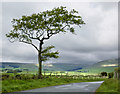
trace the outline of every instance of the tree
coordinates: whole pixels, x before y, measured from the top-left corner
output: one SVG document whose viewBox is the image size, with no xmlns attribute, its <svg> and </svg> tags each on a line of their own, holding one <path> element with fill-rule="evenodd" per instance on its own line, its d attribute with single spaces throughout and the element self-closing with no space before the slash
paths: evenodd
<svg viewBox="0 0 120 94">
<path fill-rule="evenodd" d="M 101 72 L 101 76 L 107 76 L 107 72 Z"/>
<path fill-rule="evenodd" d="M 66 7 L 61 6 L 61 7 L 54 8 L 51 10 L 44 11 L 36 14 L 32 14 L 31 16 L 22 16 L 21 18 L 17 19 L 13 19 L 12 22 L 13 29 L 7 34 L 5 35 L 9 38 L 11 42 L 13 42 L 17 40 L 20 42 L 26 43 L 31 45 L 36 49 L 38 53 L 39 71 L 39 78 L 43 77 L 42 76 L 42 62 L 48 60 L 50 58 L 58 58 L 58 51 L 54 52 L 50 52 L 51 49 L 55 47 L 54 46 L 50 46 L 43 49 L 43 47 L 44 41 L 50 39 L 52 36 L 62 32 L 70 32 L 74 34 L 74 25 L 81 27 L 82 24 L 85 24 L 81 16 L 77 15 L 78 13 L 78 11 L 74 10 L 74 9 L 70 11 L 67 10 Z M 32 42 L 35 40 L 39 42 L 39 47 L 37 47 L 35 43 Z"/>
</svg>

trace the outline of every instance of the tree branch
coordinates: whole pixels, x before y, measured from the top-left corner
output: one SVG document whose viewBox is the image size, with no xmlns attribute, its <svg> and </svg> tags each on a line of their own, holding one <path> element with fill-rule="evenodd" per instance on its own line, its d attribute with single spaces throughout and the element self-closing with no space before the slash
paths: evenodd
<svg viewBox="0 0 120 94">
<path fill-rule="evenodd" d="M 66 25 L 63 27 L 61 28 L 63 29 L 68 26 L 69 27 L 71 26 L 67 24 L 68 25 Z"/>
<path fill-rule="evenodd" d="M 36 47 L 38 46 L 36 46 L 32 43 L 27 42 L 23 40 L 19 40 L 19 42 L 24 42 L 22 43 L 31 44 L 39 53 L 39 49 Z"/>
<path fill-rule="evenodd" d="M 37 36 L 37 38 L 32 37 L 34 36 L 29 36 L 31 35 L 26 32 L 25 33 L 23 29 L 19 29 L 23 31 L 23 34 L 24 32 L 27 36 L 28 34 L 28 37 L 32 39 L 36 39 L 40 41 L 40 40 Z M 25 30 L 27 31 L 26 28 Z M 29 32 L 30 32 L 30 31 L 29 30 Z M 42 35 L 41 34 L 41 36 L 42 36 Z"/>
<path fill-rule="evenodd" d="M 36 37 L 39 39 L 39 37 L 43 36 L 44 32 L 43 31 L 41 33 L 39 33 L 41 31 L 39 30 L 36 32 Z M 39 34 L 38 34 L 39 33 Z M 39 35 L 40 34 L 40 35 Z M 39 40 L 40 41 L 40 40 Z"/>
</svg>

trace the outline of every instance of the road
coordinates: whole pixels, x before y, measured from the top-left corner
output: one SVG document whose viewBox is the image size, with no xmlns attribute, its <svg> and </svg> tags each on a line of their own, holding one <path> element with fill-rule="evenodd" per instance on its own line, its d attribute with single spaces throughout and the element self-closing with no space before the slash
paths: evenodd
<svg viewBox="0 0 120 94">
<path fill-rule="evenodd" d="M 102 81 L 97 81 L 95 82 L 88 82 L 74 83 L 69 84 L 65 85 L 53 86 L 42 88 L 35 89 L 23 91 L 20 92 L 95 92 L 98 87 L 104 82 Z"/>
</svg>

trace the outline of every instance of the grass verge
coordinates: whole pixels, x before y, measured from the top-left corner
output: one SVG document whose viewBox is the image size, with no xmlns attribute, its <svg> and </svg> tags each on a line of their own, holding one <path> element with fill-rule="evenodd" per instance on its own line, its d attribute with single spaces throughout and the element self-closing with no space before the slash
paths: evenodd
<svg viewBox="0 0 120 94">
<path fill-rule="evenodd" d="M 105 93 L 110 92 L 112 93 L 113 92 L 115 94 L 120 94 L 120 92 L 119 88 L 118 83 L 120 84 L 120 82 L 116 79 L 115 79 L 111 78 L 113 79 L 108 79 L 104 80 L 104 81 L 98 89 L 97 89 L 95 94 L 99 94 L 99 92 L 103 92 L 101 93 L 107 92 Z"/>
<path fill-rule="evenodd" d="M 45 79 L 41 79 L 43 80 L 39 79 L 24 80 L 3 80 L 2 83 L 2 93 L 12 92 L 26 90 L 32 89 L 45 87 L 59 85 L 67 84 L 72 83 L 84 82 L 99 81 L 103 81 L 104 79 L 103 78 L 95 79 L 79 79 L 65 78 L 47 78 Z"/>
</svg>

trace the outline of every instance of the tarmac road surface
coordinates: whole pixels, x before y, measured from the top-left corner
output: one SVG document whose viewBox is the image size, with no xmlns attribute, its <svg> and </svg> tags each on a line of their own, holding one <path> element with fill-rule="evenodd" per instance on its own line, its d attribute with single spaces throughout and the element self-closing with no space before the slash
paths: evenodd
<svg viewBox="0 0 120 94">
<path fill-rule="evenodd" d="M 87 82 L 73 83 L 64 85 L 54 86 L 47 87 L 34 89 L 30 90 L 20 91 L 21 92 L 95 92 L 96 90 L 104 81 L 97 81 L 95 82 Z"/>
</svg>

